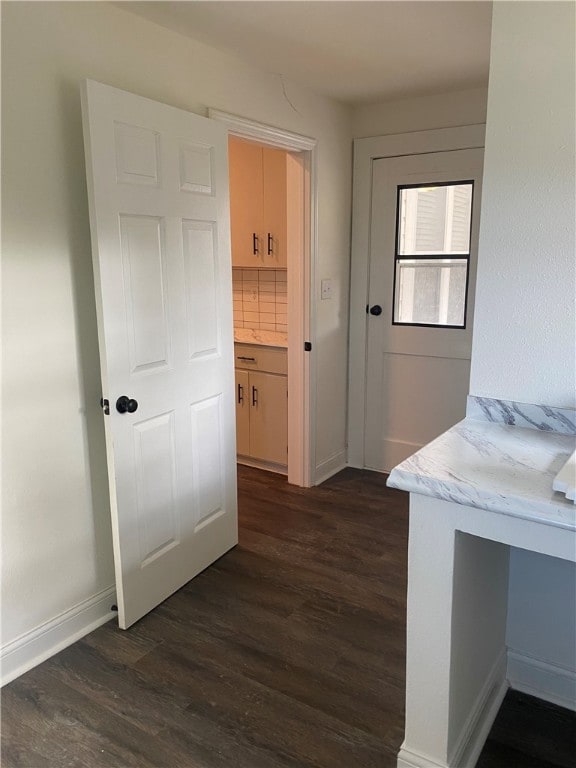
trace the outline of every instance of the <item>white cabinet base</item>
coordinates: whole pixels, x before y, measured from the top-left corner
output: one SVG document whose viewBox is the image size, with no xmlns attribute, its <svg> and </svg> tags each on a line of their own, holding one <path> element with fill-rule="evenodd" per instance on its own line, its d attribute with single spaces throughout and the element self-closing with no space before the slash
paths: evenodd
<svg viewBox="0 0 576 768">
<path fill-rule="evenodd" d="M 576 549 L 576 532 L 541 522 L 489 511 L 412 493 L 410 499 L 409 563 L 407 622 L 406 736 L 397 760 L 397 768 L 474 768 L 509 684 L 506 632 L 509 549 L 514 546 L 574 562 Z"/>
</svg>

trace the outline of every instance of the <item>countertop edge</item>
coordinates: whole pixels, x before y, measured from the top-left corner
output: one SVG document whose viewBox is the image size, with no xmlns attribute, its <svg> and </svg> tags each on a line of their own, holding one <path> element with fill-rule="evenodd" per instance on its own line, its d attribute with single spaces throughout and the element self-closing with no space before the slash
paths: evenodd
<svg viewBox="0 0 576 768">
<path fill-rule="evenodd" d="M 526 494 L 520 486 L 505 488 L 491 485 L 481 480 L 483 474 L 486 481 L 481 450 L 479 457 L 478 474 L 468 458 L 461 468 L 454 452 L 460 447 L 458 441 L 463 439 L 474 441 L 475 423 L 481 431 L 478 435 L 478 443 L 480 448 L 487 435 L 491 438 L 485 447 L 497 446 L 503 431 L 522 434 L 520 443 L 525 451 L 525 437 L 535 431 L 521 427 L 499 424 L 480 424 L 469 417 L 460 422 L 395 467 L 390 473 L 387 482 L 388 487 L 435 498 L 465 506 L 536 522 L 576 532 L 576 506 L 564 498 L 555 499 L 550 478 L 550 494 L 532 493 L 532 485 L 527 474 Z M 509 444 L 504 450 L 503 457 L 509 459 Z M 540 469 L 526 467 L 525 472 L 540 472 Z M 572 436 L 556 434 L 555 437 L 564 440 Z M 517 465 L 522 466 L 521 456 Z"/>
<path fill-rule="evenodd" d="M 426 486 L 426 481 L 438 483 L 443 481 L 423 477 L 416 474 L 395 469 L 390 474 L 387 481 L 387 486 L 401 490 L 486 511 L 518 518 L 576 532 L 576 523 L 567 522 L 550 516 L 550 508 L 543 505 L 540 509 L 534 508 L 529 511 L 505 507 L 502 503 L 502 498 L 496 496 L 492 499 L 470 498 L 470 490 L 467 486 L 467 493 L 461 492 L 458 483 L 454 482 L 450 489 L 446 486 L 434 489 Z M 519 506 L 536 503 L 528 498 L 510 495 L 505 497 L 507 502 Z"/>
</svg>

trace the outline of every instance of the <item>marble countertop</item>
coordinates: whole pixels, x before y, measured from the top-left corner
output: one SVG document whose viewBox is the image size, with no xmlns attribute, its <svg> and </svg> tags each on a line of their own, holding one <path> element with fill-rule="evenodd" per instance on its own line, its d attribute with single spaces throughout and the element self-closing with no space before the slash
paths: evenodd
<svg viewBox="0 0 576 768">
<path fill-rule="evenodd" d="M 287 333 L 274 331 L 247 329 L 242 329 L 234 328 L 234 341 L 237 343 L 244 343 L 287 348 L 288 344 L 288 340 Z"/>
<path fill-rule="evenodd" d="M 388 485 L 395 488 L 487 510 L 538 521 L 565 528 L 576 529 L 576 509 L 574 503 L 552 489 L 553 480 L 574 450 L 576 438 L 570 435 L 476 420 L 467 418 L 397 466 L 389 476 Z"/>
</svg>

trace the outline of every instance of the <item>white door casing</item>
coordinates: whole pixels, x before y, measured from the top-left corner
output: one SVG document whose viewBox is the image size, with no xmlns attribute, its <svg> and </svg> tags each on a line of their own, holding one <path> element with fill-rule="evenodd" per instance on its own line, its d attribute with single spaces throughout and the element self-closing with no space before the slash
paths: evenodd
<svg viewBox="0 0 576 768">
<path fill-rule="evenodd" d="M 315 307 L 312 296 L 315 279 L 317 255 L 317 143 L 315 139 L 210 108 L 209 116 L 224 123 L 228 127 L 230 135 L 287 151 L 287 221 L 288 334 L 290 341 L 288 348 L 288 409 L 290 416 L 288 427 L 288 482 L 308 488 L 318 481 L 314 439 L 316 432 L 316 354 L 305 351 L 303 342 L 311 341 L 312 349 L 316 350 L 315 321 Z"/>
<path fill-rule="evenodd" d="M 237 543 L 237 517 L 232 304 L 226 128 L 217 122 L 89 80 L 83 84 L 83 116 L 103 395 L 110 403 L 105 423 L 119 618 L 120 627 L 127 628 Z M 137 411 L 118 413 L 115 403 L 122 394 L 138 402 Z"/>
</svg>

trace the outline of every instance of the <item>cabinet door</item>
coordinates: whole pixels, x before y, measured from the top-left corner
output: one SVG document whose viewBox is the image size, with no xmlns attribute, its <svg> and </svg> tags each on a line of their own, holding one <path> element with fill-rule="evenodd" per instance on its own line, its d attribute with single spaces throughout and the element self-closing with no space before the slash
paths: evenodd
<svg viewBox="0 0 576 768">
<path fill-rule="evenodd" d="M 261 267 L 263 263 L 263 256 L 268 246 L 263 233 L 263 176 L 262 147 L 230 136 L 229 143 L 230 205 L 231 229 L 232 261 L 233 266 L 250 267 Z M 254 236 L 257 238 L 255 254 Z"/>
<path fill-rule="evenodd" d="M 286 152 L 282 150 L 263 148 L 263 221 L 264 227 L 263 260 L 265 266 L 276 267 L 286 267 L 287 263 L 287 165 Z"/>
<path fill-rule="evenodd" d="M 287 376 L 277 375 L 250 371 L 250 455 L 258 459 L 283 465 L 287 465 Z"/>
<path fill-rule="evenodd" d="M 250 401 L 249 372 L 241 370 L 235 370 L 236 382 L 236 433 L 237 453 L 246 456 L 250 455 Z"/>
</svg>

